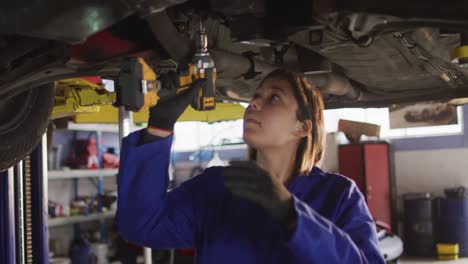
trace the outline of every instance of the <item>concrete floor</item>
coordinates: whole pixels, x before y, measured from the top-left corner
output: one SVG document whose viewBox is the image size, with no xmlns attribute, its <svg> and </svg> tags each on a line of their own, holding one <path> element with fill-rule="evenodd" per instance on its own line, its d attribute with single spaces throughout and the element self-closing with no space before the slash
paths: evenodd
<svg viewBox="0 0 468 264">
<path fill-rule="evenodd" d="M 422 259 L 408 258 L 404 258 L 400 260 L 400 264 L 424 264 L 428 263 L 435 264 L 468 264 L 468 258 L 463 258 L 458 260 L 446 261 L 431 259 Z"/>
</svg>

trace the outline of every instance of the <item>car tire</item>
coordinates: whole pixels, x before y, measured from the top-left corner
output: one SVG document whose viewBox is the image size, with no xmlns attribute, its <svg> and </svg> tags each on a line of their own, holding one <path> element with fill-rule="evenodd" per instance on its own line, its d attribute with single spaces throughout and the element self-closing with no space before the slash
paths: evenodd
<svg viewBox="0 0 468 264">
<path fill-rule="evenodd" d="M 17 163 L 30 153 L 37 146 L 41 139 L 47 128 L 51 113 L 53 108 L 55 97 L 55 87 L 53 83 L 48 83 L 28 90 L 7 100 L 0 99 L 0 171 L 7 169 Z"/>
</svg>

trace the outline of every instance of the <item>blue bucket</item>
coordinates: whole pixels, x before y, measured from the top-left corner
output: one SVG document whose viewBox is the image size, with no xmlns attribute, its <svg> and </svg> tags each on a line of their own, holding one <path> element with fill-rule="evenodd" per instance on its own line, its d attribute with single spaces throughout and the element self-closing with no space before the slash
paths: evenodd
<svg viewBox="0 0 468 264">
<path fill-rule="evenodd" d="M 96 263 L 96 257 L 93 250 L 92 246 L 88 243 L 82 240 L 78 240 L 78 244 L 76 240 L 72 245 L 70 253 L 72 264 L 92 264 Z"/>
</svg>

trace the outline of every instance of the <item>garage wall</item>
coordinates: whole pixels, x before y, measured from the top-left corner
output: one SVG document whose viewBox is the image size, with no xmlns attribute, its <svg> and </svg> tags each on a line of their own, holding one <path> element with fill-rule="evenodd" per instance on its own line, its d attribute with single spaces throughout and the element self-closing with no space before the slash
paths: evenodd
<svg viewBox="0 0 468 264">
<path fill-rule="evenodd" d="M 400 220 L 403 212 L 403 195 L 409 193 L 414 193 L 429 192 L 438 196 L 444 194 L 444 189 L 462 186 L 468 187 L 468 132 L 466 128 L 468 124 L 468 106 L 463 106 L 463 115 L 464 133 L 457 135 L 430 137 L 395 139 L 391 141 L 393 164 L 393 173 L 396 183 L 397 209 Z M 401 223 L 399 233 L 402 234 Z"/>
<path fill-rule="evenodd" d="M 460 134 L 444 136 L 421 137 L 394 139 L 390 140 L 391 146 L 391 156 L 393 160 L 393 165 L 392 167 L 396 182 L 396 191 L 399 196 L 406 193 L 413 192 L 433 192 L 436 194 L 442 194 L 445 188 L 464 186 L 468 187 L 468 133 L 467 129 L 462 129 L 466 132 Z M 347 142 L 342 133 L 331 133 L 327 135 L 327 147 L 322 168 L 329 172 L 339 172 L 338 159 L 338 143 Z M 468 106 L 464 106 L 462 112 L 463 124 L 468 126 Z"/>
<path fill-rule="evenodd" d="M 464 128 L 464 133 L 444 136 L 421 137 L 394 139 L 390 140 L 392 167 L 392 173 L 395 178 L 397 203 L 395 208 L 398 213 L 398 218 L 402 217 L 402 195 L 409 193 L 415 193 L 428 192 L 438 195 L 443 195 L 444 189 L 462 186 L 468 187 L 468 131 Z M 322 167 L 329 172 L 339 172 L 338 159 L 338 144 L 346 142 L 343 133 L 332 133 L 327 135 L 327 149 L 324 163 Z M 468 106 L 464 106 L 462 113 L 463 122 L 464 126 L 468 125 Z"/>
<path fill-rule="evenodd" d="M 464 186 L 468 187 L 468 132 L 466 128 L 468 124 L 468 105 L 463 107 L 462 115 L 464 127 L 464 133 L 457 135 L 430 137 L 395 139 L 390 142 L 393 148 L 394 168 L 394 173 L 396 181 L 398 195 L 410 192 L 433 192 L 437 194 L 442 194 L 445 188 Z"/>
<path fill-rule="evenodd" d="M 444 188 L 463 186 L 468 187 L 468 148 L 460 148 L 456 149 L 423 150 L 417 151 L 398 151 L 394 153 L 396 185 L 397 194 L 400 195 L 411 192 L 433 192 L 437 194 L 443 194 Z"/>
</svg>

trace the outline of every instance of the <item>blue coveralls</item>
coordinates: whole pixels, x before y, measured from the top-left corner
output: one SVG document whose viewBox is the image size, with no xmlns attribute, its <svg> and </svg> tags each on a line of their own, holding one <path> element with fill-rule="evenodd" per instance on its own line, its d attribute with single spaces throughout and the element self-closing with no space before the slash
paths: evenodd
<svg viewBox="0 0 468 264">
<path fill-rule="evenodd" d="M 310 176 L 296 177 L 287 187 L 293 196 L 295 209 L 297 213 L 297 226 L 292 236 L 287 236 L 284 228 L 256 204 L 232 195 L 224 186 L 221 174 L 223 167 L 208 168 L 204 173 L 184 183 L 179 187 L 168 193 L 166 190 L 168 182 L 168 170 L 172 140 L 172 136 L 151 143 L 137 145 L 142 131 L 137 131 L 124 138 L 122 147 L 118 183 L 118 206 L 116 221 L 119 232 L 125 240 L 153 248 L 196 248 L 196 263 L 224 264 L 327 263 L 385 263 L 378 251 L 375 227 L 363 197 L 353 181 L 336 174 L 327 174 L 315 166 Z"/>
</svg>

